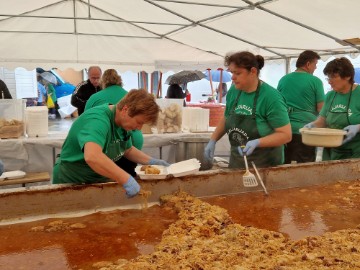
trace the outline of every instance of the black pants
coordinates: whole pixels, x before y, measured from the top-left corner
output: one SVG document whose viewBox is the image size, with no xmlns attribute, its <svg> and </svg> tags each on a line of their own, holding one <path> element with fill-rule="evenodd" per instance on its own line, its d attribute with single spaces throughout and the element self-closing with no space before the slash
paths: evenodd
<svg viewBox="0 0 360 270">
<path fill-rule="evenodd" d="M 123 157 L 118 160 L 118 161 L 114 162 L 122 169 L 128 173 L 133 177 L 137 176 L 136 175 L 135 169 L 137 165 L 137 163 L 131 161 L 124 157 Z"/>
<path fill-rule="evenodd" d="M 314 162 L 316 158 L 316 147 L 306 145 L 302 143 L 301 135 L 299 134 L 292 134 L 292 141 L 288 143 L 285 147 L 285 163 L 290 165 L 291 161 L 296 161 L 297 163 Z"/>
</svg>

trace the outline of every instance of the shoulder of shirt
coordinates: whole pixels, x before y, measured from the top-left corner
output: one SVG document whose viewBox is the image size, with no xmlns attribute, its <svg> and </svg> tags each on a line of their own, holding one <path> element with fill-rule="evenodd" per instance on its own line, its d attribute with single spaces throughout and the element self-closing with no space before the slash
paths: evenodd
<svg viewBox="0 0 360 270">
<path fill-rule="evenodd" d="M 76 87 L 74 92 L 76 92 L 82 87 L 88 84 L 88 80 L 87 80 L 85 81 L 84 81 L 78 84 Z"/>
<path fill-rule="evenodd" d="M 261 88 L 266 89 L 270 89 L 275 91 L 278 92 L 276 88 L 275 88 L 269 84 L 263 81 L 262 82 L 260 88 L 261 90 Z"/>
</svg>

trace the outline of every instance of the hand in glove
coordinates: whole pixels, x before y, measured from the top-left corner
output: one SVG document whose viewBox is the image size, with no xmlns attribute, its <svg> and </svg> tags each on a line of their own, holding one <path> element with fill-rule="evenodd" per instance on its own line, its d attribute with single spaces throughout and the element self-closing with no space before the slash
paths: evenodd
<svg viewBox="0 0 360 270">
<path fill-rule="evenodd" d="M 159 159 L 152 158 L 152 160 L 151 158 L 148 165 L 158 165 L 165 166 L 167 167 L 171 165 L 167 162 L 163 160 Z"/>
<path fill-rule="evenodd" d="M 315 128 L 316 127 L 314 123 L 312 122 L 309 123 L 305 125 L 304 124 L 304 128 L 310 128 L 308 129 L 312 128 Z"/>
<path fill-rule="evenodd" d="M 209 161 L 209 162 L 213 162 L 215 148 L 216 142 L 215 140 L 210 139 L 210 140 L 206 146 L 204 150 L 204 155 L 205 159 Z"/>
<path fill-rule="evenodd" d="M 126 191 L 126 194 L 128 198 L 134 197 L 134 196 L 138 194 L 140 190 L 140 186 L 132 176 L 130 176 L 126 183 L 123 186 L 123 187 Z"/>
<path fill-rule="evenodd" d="M 352 140 L 360 130 L 360 124 L 356 125 L 350 125 L 344 128 L 343 130 L 347 131 L 347 134 L 345 135 L 345 139 L 344 139 L 342 144 L 344 144 Z"/>
<path fill-rule="evenodd" d="M 245 154 L 247 156 L 251 155 L 255 149 L 259 144 L 260 143 L 259 139 L 255 139 L 255 140 L 248 141 L 246 145 L 243 149 L 239 146 L 238 149 L 240 155 L 243 156 Z"/>
</svg>

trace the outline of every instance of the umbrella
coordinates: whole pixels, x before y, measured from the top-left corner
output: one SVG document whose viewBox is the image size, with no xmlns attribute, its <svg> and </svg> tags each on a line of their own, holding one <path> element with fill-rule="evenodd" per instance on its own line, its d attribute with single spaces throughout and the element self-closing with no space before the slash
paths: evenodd
<svg viewBox="0 0 360 270">
<path fill-rule="evenodd" d="M 45 80 L 52 84 L 56 85 L 57 84 L 57 80 L 55 76 L 55 75 L 50 72 L 47 71 L 40 74 L 40 76 Z"/>
<path fill-rule="evenodd" d="M 220 80 L 221 76 L 221 70 L 219 69 L 217 70 L 210 70 L 211 76 L 212 81 L 217 82 L 221 82 L 219 81 L 226 82 L 230 82 L 231 80 L 232 74 L 229 72 L 222 70 L 222 80 Z M 207 72 L 206 70 L 204 73 L 206 77 L 205 78 L 210 81 L 209 74 L 208 70 Z"/>
<path fill-rule="evenodd" d="M 200 80 L 204 78 L 205 78 L 205 76 L 201 71 L 195 70 L 183 70 L 183 71 L 176 73 L 168 77 L 165 83 L 170 85 L 173 84 L 185 84 L 189 82 Z"/>
<path fill-rule="evenodd" d="M 208 70 L 204 72 L 206 75 L 206 79 L 210 81 L 211 90 L 212 92 L 212 96 L 214 96 L 214 91 L 212 83 L 213 81 L 218 82 L 220 82 L 219 87 L 219 101 L 221 104 L 222 100 L 222 83 L 231 81 L 231 77 L 232 77 L 231 73 L 228 72 L 223 70 L 222 68 L 218 68 L 217 70 L 206 69 Z"/>
</svg>

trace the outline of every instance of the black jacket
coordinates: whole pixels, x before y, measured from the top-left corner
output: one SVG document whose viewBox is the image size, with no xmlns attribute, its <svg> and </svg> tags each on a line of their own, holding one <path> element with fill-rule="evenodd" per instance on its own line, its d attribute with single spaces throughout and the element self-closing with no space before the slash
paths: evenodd
<svg viewBox="0 0 360 270">
<path fill-rule="evenodd" d="M 81 115 L 84 111 L 87 100 L 95 93 L 101 90 L 101 87 L 95 87 L 91 84 L 90 80 L 86 80 L 79 84 L 74 91 L 71 98 L 71 104 L 78 109 L 78 114 Z"/>
</svg>

